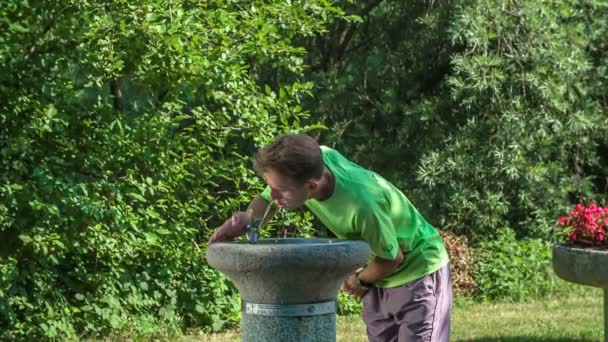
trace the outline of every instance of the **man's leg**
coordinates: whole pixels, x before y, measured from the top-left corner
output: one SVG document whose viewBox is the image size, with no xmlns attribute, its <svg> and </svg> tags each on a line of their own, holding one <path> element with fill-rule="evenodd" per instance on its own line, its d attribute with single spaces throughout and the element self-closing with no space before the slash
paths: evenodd
<svg viewBox="0 0 608 342">
<path fill-rule="evenodd" d="M 439 270 L 429 275 L 399 287 L 389 289 L 385 289 L 391 299 L 387 301 L 390 313 L 394 314 L 394 320 L 400 325 L 398 342 L 449 342 L 450 319 L 451 313 L 451 285 L 449 273 L 449 264 Z"/>
<path fill-rule="evenodd" d="M 371 287 L 363 298 L 363 308 L 362 313 L 363 319 L 366 325 L 366 330 L 369 342 L 398 342 L 399 326 L 392 315 L 382 310 L 383 305 L 382 302 L 386 298 L 385 289 Z"/>
<path fill-rule="evenodd" d="M 450 268 L 448 264 L 438 271 L 437 278 L 437 287 L 436 291 L 438 300 L 433 321 L 433 325 L 432 342 L 448 342 L 450 337 L 451 304 L 452 302 L 452 292 Z"/>
</svg>

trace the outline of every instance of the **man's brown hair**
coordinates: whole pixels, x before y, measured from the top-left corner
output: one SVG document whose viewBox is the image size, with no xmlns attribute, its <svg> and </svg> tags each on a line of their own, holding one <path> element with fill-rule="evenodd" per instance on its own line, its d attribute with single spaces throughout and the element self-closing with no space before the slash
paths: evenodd
<svg viewBox="0 0 608 342">
<path fill-rule="evenodd" d="M 254 167 L 260 176 L 269 169 L 296 182 L 302 184 L 312 178 L 321 178 L 324 168 L 324 163 L 320 146 L 313 138 L 303 134 L 287 134 L 280 137 L 271 144 L 260 149 L 255 156 L 254 163 Z"/>
</svg>

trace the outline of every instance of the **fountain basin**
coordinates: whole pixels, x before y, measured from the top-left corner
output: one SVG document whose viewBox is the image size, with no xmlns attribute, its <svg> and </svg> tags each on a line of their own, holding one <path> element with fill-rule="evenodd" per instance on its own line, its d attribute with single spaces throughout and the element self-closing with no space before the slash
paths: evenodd
<svg viewBox="0 0 608 342">
<path fill-rule="evenodd" d="M 335 303 L 339 289 L 346 276 L 367 263 L 370 253 L 369 247 L 366 242 L 349 240 L 294 238 L 261 239 L 255 244 L 250 244 L 246 241 L 214 243 L 208 246 L 206 255 L 209 265 L 223 273 L 233 281 L 240 293 L 243 304 L 242 309 L 242 340 L 247 342 L 256 341 L 335 341 Z"/>
</svg>

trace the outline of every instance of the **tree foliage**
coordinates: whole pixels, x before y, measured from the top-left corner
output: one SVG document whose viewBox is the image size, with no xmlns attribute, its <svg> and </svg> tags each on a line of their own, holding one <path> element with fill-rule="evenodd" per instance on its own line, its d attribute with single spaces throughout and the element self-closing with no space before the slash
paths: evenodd
<svg viewBox="0 0 608 342">
<path fill-rule="evenodd" d="M 106 2 L 62 0 L 43 2 L 8 0 L 0 3 L 0 312 L 0 338 L 66 339 L 117 332 L 132 336 L 178 332 L 194 326 L 217 330 L 236 320 L 240 306 L 233 286 L 202 260 L 208 233 L 262 188 L 248 160 L 255 149 L 283 132 L 312 129 L 317 121 L 330 127 L 320 139 L 396 183 L 436 226 L 472 236 L 474 242 L 491 239 L 505 226 L 520 236 L 542 237 L 572 201 L 602 200 L 608 188 L 608 40 L 608 6 L 600 0 L 526 1 L 515 0 L 401 1 L 375 0 L 356 1 L 197 1 L 147 0 Z M 309 235 L 312 231 L 310 215 L 283 215 L 281 222 Z"/>
<path fill-rule="evenodd" d="M 101 335 L 113 330 L 139 336 L 179 331 L 192 326 L 217 329 L 235 320 L 240 305 L 231 284 L 204 263 L 204 244 L 211 230 L 245 203 L 261 186 L 250 167 L 250 152 L 283 131 L 299 129 L 307 114 L 298 103 L 310 90 L 310 84 L 301 81 L 304 50 L 292 42 L 323 30 L 325 21 L 340 12 L 323 1 L 265 2 L 218 1 L 64 1 L 45 2 L 5 1 L 0 5 L 0 239 L 0 328 L 3 338 L 73 338 L 83 335 Z M 263 78 L 265 69 L 290 77 L 288 81 L 270 84 Z"/>
<path fill-rule="evenodd" d="M 315 80 L 319 119 L 334 129 L 325 138 L 364 164 L 385 174 L 405 191 L 419 208 L 437 225 L 481 239 L 490 238 L 499 228 L 510 227 L 521 236 L 545 237 L 556 218 L 574 200 L 602 200 L 608 181 L 608 120 L 606 43 L 608 6 L 602 1 L 548 1 L 532 2 L 508 0 L 494 2 L 472 1 L 427 2 L 367 1 L 344 5 L 348 13 L 361 15 L 362 23 L 336 22 L 327 34 L 309 40 L 311 69 L 310 77 Z"/>
</svg>

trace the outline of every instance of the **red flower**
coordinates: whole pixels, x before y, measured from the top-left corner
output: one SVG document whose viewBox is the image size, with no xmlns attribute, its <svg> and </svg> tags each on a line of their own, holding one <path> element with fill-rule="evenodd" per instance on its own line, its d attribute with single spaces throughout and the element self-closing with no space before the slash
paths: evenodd
<svg viewBox="0 0 608 342">
<path fill-rule="evenodd" d="M 571 210 L 568 216 L 560 217 L 555 224 L 564 231 L 564 235 L 567 241 L 578 243 L 598 245 L 608 245 L 608 239 L 605 237 L 608 232 L 608 205 L 604 207 L 599 206 L 592 202 L 586 207 L 580 203 L 575 205 Z"/>
</svg>

